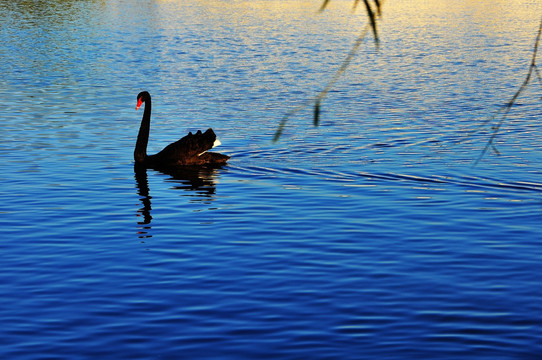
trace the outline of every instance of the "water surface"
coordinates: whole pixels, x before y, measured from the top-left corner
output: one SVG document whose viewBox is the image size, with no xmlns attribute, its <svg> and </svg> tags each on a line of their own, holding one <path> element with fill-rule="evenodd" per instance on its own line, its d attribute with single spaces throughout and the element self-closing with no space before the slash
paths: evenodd
<svg viewBox="0 0 542 360">
<path fill-rule="evenodd" d="M 53 1 L 0 3 L 2 77 L 1 212 L 0 355 L 10 359 L 108 358 L 125 359 L 231 358 L 536 359 L 542 351 L 542 288 L 538 274 L 542 259 L 542 153 L 539 144 L 542 87 L 535 79 L 525 90 L 503 124 L 493 150 L 474 166 L 491 133 L 491 117 L 513 96 L 527 73 L 542 7 L 534 1 L 385 2 L 378 51 L 369 37 L 345 74 L 323 102 L 320 127 L 313 127 L 310 107 L 290 119 L 278 144 L 270 142 L 282 116 L 317 94 L 338 68 L 366 23 L 364 11 L 351 12 L 352 2 L 333 0 L 326 12 L 318 13 L 319 1 Z M 142 113 L 134 110 L 137 92 L 147 89 L 153 96 L 153 118 L 149 152 L 155 152 L 190 131 L 212 127 L 222 140 L 220 151 L 233 156 L 227 167 L 168 175 L 153 171 L 134 174 L 132 154 Z"/>
</svg>

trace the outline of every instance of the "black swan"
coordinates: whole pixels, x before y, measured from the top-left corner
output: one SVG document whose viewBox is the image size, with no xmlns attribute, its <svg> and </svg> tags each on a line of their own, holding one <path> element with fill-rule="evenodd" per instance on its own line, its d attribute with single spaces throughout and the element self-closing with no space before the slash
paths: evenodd
<svg viewBox="0 0 542 360">
<path fill-rule="evenodd" d="M 145 102 L 145 106 L 140 128 L 134 152 L 134 159 L 137 165 L 143 165 L 144 167 L 156 169 L 169 169 L 186 165 L 220 165 L 225 163 L 230 157 L 220 153 L 206 152 L 215 146 L 221 145 L 211 127 L 203 133 L 199 129 L 196 134 L 191 133 L 175 142 L 167 146 L 157 154 L 151 155 L 147 155 L 147 146 L 149 137 L 151 108 L 151 96 L 146 90 L 138 94 L 137 99 L 136 111 Z"/>
</svg>

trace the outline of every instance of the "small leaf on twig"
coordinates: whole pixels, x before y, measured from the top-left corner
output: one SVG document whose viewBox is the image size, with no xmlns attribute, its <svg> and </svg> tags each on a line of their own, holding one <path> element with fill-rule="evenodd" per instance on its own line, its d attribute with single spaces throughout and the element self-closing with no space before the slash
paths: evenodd
<svg viewBox="0 0 542 360">
<path fill-rule="evenodd" d="M 364 2 L 371 25 L 371 27 L 373 31 L 376 46 L 378 47 L 379 43 L 379 39 L 376 24 L 376 20 L 375 15 L 368 1 L 369 0 L 364 0 Z"/>
<path fill-rule="evenodd" d="M 381 15 L 381 8 L 380 1 L 378 0 L 374 0 L 375 3 L 377 8 L 377 15 Z"/>
<path fill-rule="evenodd" d="M 319 10 L 320 12 L 324 10 L 327 6 L 330 0 L 324 0 L 324 1 L 320 9 Z"/>
<path fill-rule="evenodd" d="M 318 126 L 319 125 L 320 109 L 320 99 L 317 99 L 314 106 L 314 126 Z"/>
</svg>

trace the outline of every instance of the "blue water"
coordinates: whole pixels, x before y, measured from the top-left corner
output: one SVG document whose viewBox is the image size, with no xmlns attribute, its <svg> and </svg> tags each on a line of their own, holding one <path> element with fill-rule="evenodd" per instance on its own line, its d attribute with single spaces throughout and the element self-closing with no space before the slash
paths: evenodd
<svg viewBox="0 0 542 360">
<path fill-rule="evenodd" d="M 1 117 L 0 228 L 0 358 L 10 359 L 539 359 L 542 353 L 542 171 L 540 82 L 534 77 L 504 121 L 492 148 L 477 162 L 499 118 L 491 119 L 516 92 L 527 73 L 542 9 L 542 3 L 530 1 L 385 2 L 381 25 L 378 51 L 370 37 L 322 104 L 320 127 L 313 127 L 310 106 L 290 118 L 278 143 L 270 142 L 283 115 L 316 95 L 333 76 L 367 21 L 362 9 L 352 14 L 350 1 L 333 0 L 324 13 L 317 13 L 320 1 L 61 1 L 0 2 Z M 223 144 L 218 150 L 232 157 L 227 167 L 170 175 L 154 171 L 133 174 L 133 149 L 142 113 L 134 110 L 138 91 L 148 90 L 153 97 L 150 154 L 191 131 L 213 127 Z"/>
</svg>

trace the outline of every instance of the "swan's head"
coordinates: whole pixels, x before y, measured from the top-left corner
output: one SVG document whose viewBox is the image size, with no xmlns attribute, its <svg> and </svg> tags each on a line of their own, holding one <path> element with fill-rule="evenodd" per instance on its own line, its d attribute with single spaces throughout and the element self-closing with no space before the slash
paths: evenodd
<svg viewBox="0 0 542 360">
<path fill-rule="evenodd" d="M 138 110 L 143 103 L 149 99 L 150 99 L 150 94 L 146 91 L 142 91 L 144 92 L 140 92 L 137 96 L 137 101 L 136 110 Z"/>
</svg>

